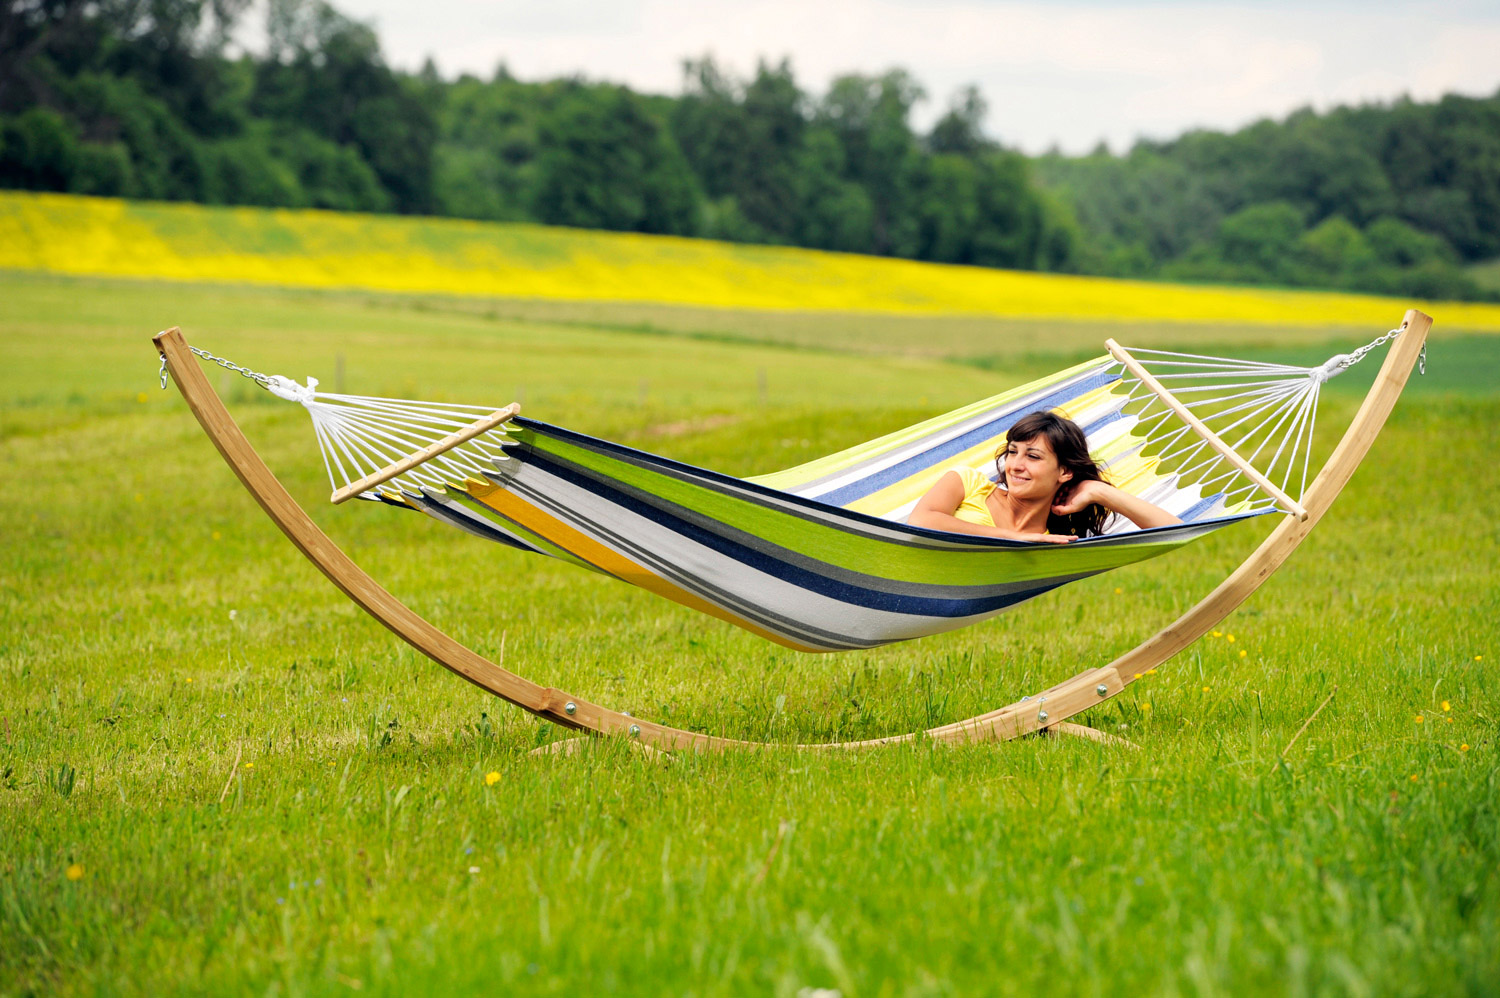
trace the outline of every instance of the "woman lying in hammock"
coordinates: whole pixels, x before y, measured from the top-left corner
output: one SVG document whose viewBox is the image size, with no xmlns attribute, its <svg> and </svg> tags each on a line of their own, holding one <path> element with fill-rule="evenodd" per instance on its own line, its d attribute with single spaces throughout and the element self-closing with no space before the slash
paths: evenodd
<svg viewBox="0 0 1500 998">
<path fill-rule="evenodd" d="M 974 468 L 946 472 L 918 502 L 907 520 L 910 525 L 938 530 L 1024 540 L 1060 543 L 1101 533 L 1104 520 L 1111 512 L 1124 516 L 1142 528 L 1180 523 L 1179 519 L 1159 507 L 1108 484 L 1088 452 L 1085 435 L 1075 422 L 1053 412 L 1037 411 L 1020 418 L 1008 431 L 1004 450 L 996 455 L 999 487 Z"/>
</svg>

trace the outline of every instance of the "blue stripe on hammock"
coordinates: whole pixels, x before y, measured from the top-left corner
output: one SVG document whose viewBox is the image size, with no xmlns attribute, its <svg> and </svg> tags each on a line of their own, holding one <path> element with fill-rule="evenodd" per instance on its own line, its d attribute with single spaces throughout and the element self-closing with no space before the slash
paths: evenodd
<svg viewBox="0 0 1500 998">
<path fill-rule="evenodd" d="M 1121 376 L 1105 371 L 1042 397 L 1019 402 L 1002 415 L 959 436 L 932 447 L 898 463 L 877 471 L 864 478 L 818 496 L 819 501 L 838 506 L 846 506 L 925 470 L 930 469 L 981 443 L 1001 435 L 1021 417 L 1035 411 L 1051 409 L 1071 399 L 1118 380 Z M 1094 426 L 1106 425 L 1105 420 L 1100 420 Z M 1095 427 L 1084 428 L 1087 436 Z M 1022 406 L 1029 406 L 1023 413 Z"/>
</svg>

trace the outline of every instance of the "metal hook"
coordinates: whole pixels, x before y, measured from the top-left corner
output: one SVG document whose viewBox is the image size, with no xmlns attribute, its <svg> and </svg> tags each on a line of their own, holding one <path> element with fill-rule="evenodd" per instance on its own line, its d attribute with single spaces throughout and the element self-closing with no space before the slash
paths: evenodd
<svg viewBox="0 0 1500 998">
<path fill-rule="evenodd" d="M 159 371 L 160 387 L 163 391 L 167 388 L 168 380 L 167 356 L 163 353 L 160 358 L 160 367 Z"/>
</svg>

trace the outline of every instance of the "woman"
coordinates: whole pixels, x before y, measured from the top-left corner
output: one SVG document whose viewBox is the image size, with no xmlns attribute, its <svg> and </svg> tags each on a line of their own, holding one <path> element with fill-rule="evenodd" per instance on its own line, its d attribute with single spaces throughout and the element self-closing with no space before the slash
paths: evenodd
<svg viewBox="0 0 1500 998">
<path fill-rule="evenodd" d="M 1108 484 L 1088 452 L 1085 435 L 1075 422 L 1055 413 L 1038 411 L 1021 418 L 1008 430 L 1006 446 L 996 457 L 999 488 L 977 470 L 949 471 L 920 499 L 907 520 L 911 525 L 944 531 L 1063 544 L 1077 538 L 1102 533 L 1103 522 L 1110 513 L 1121 514 L 1143 528 L 1180 523 L 1179 519 L 1159 507 Z"/>
</svg>

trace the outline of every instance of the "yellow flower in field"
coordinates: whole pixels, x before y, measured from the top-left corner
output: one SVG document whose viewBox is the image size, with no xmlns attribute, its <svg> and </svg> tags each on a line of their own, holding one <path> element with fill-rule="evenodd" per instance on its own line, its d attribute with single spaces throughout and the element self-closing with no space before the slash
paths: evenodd
<svg viewBox="0 0 1500 998">
<path fill-rule="evenodd" d="M 1118 595 L 1123 593 L 1123 587 L 1115 587 L 1115 594 Z"/>
<path fill-rule="evenodd" d="M 220 540 L 222 536 L 219 531 L 213 531 L 211 536 L 213 540 Z"/>
<path fill-rule="evenodd" d="M 501 775 L 495 771 L 490 771 L 484 778 L 485 786 L 492 786 L 501 779 Z"/>
<path fill-rule="evenodd" d="M 1442 711 L 1447 712 L 1451 710 L 1450 702 L 1445 700 L 1440 704 Z"/>
<path fill-rule="evenodd" d="M 1152 709 L 1152 704 L 1149 702 L 1143 702 L 1141 706 L 1141 710 L 1148 710 Z"/>
<path fill-rule="evenodd" d="M 253 769 L 253 762 L 247 762 L 243 764 L 243 769 L 248 770 Z"/>
<path fill-rule="evenodd" d="M 1424 719 L 1423 715 L 1415 715 L 1415 723 L 1423 723 Z"/>
<path fill-rule="evenodd" d="M 70 865 L 66 868 L 65 875 L 69 881 L 79 881 L 84 875 L 84 868 L 79 864 L 75 863 Z"/>
<path fill-rule="evenodd" d="M 1410 777 L 1410 781 L 1414 783 L 1419 782 L 1419 774 L 1412 774 Z"/>
<path fill-rule="evenodd" d="M 1210 687 L 1208 686 L 1203 686 L 1202 688 L 1202 692 L 1206 693 L 1210 692 Z"/>
<path fill-rule="evenodd" d="M 146 392 L 139 392 L 137 396 L 137 401 L 140 403 L 144 403 L 148 401 L 149 397 Z"/>
<path fill-rule="evenodd" d="M 1226 641 L 1230 643 L 1234 643 L 1236 639 L 1233 634 L 1226 634 L 1225 637 Z"/>
<path fill-rule="evenodd" d="M 1218 630 L 1214 630 L 1210 633 L 1212 637 L 1222 637 L 1224 633 Z"/>
<path fill-rule="evenodd" d="M 1445 718 L 1446 723 L 1455 723 L 1455 719 L 1452 716 Z"/>
<path fill-rule="evenodd" d="M 1459 750 L 1462 752 L 1467 752 L 1471 746 L 1466 743 L 1460 745 Z"/>
<path fill-rule="evenodd" d="M 1482 661 L 1484 655 L 1478 654 L 1474 656 L 1474 661 Z"/>
<path fill-rule="evenodd" d="M 192 677 L 186 677 L 185 682 L 187 683 L 191 683 L 194 681 Z"/>
<path fill-rule="evenodd" d="M 1242 649 L 1238 652 L 1239 657 L 1243 659 L 1247 657 L 1247 651 Z"/>
</svg>

